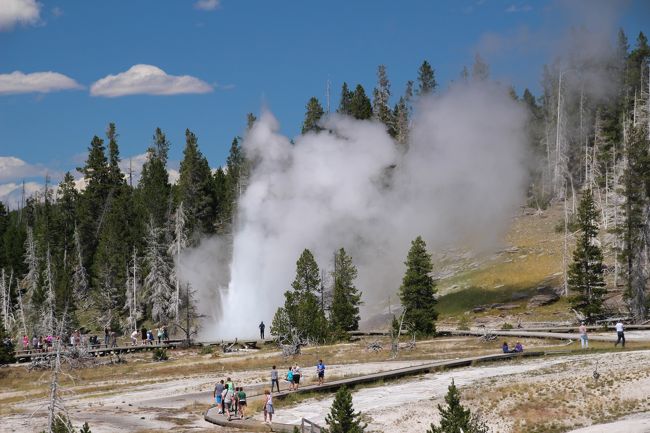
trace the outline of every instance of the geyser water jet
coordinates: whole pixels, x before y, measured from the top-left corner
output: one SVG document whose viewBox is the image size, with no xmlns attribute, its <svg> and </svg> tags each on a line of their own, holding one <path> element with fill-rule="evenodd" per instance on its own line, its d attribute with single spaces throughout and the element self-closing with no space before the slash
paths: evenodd
<svg viewBox="0 0 650 433">
<path fill-rule="evenodd" d="M 247 155 L 254 163 L 248 187 L 240 199 L 232 249 L 232 261 L 228 262 L 227 243 L 217 238 L 204 241 L 198 248 L 188 251 L 178 263 L 179 273 L 200 291 L 200 307 L 207 316 L 200 336 L 205 339 L 257 336 L 257 326 L 262 319 L 269 326 L 295 275 L 295 263 L 304 248 L 310 248 L 321 267 L 330 271 L 333 251 L 344 246 L 360 270 L 356 286 L 362 291 L 366 310 L 397 291 L 404 271 L 403 262 L 412 239 L 421 234 L 431 250 L 460 243 L 479 247 L 493 244 L 499 239 L 524 196 L 526 180 L 526 110 L 508 95 L 506 88 L 489 82 L 457 83 L 442 94 L 420 101 L 417 106 L 408 147 L 400 148 L 379 122 L 357 120 L 333 114 L 323 121 L 324 131 L 296 137 L 295 144 L 279 133 L 279 124 L 270 112 L 265 112 L 246 135 L 243 146 Z"/>
</svg>

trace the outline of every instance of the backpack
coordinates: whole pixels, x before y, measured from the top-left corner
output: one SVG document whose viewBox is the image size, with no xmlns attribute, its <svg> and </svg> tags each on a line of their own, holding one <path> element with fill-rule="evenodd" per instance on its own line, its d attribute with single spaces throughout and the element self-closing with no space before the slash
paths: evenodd
<svg viewBox="0 0 650 433">
<path fill-rule="evenodd" d="M 293 379 L 293 371 L 288 371 L 287 375 L 287 379 L 288 381 L 292 381 Z"/>
</svg>

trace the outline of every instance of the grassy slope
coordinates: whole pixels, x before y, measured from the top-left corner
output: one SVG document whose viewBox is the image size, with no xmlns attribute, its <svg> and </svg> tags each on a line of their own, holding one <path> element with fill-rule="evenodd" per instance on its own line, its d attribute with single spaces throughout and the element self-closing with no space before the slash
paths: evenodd
<svg viewBox="0 0 650 433">
<path fill-rule="evenodd" d="M 477 306 L 494 303 L 512 303 L 520 305 L 519 309 L 511 310 L 512 313 L 522 313 L 526 308 L 528 298 L 538 293 L 538 287 L 558 287 L 562 285 L 563 234 L 555 232 L 555 226 L 562 217 L 562 208 L 556 207 L 547 210 L 540 214 L 524 214 L 515 218 L 505 240 L 508 246 L 505 250 L 479 261 L 477 266 L 469 266 L 472 268 L 438 280 L 438 288 L 441 295 L 439 299 L 439 309 L 442 319 L 457 317 Z M 557 316 L 555 312 L 563 312 L 568 309 L 564 299 L 555 304 L 537 309 L 532 314 L 541 320 Z M 570 256 L 574 241 L 571 237 L 568 244 Z M 494 314 L 498 310 L 491 310 L 485 314 Z"/>
</svg>

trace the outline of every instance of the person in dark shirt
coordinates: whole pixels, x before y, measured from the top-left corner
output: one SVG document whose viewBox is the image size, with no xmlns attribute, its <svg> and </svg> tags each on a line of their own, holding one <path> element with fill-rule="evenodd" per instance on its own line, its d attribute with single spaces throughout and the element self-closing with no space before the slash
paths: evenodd
<svg viewBox="0 0 650 433">
<path fill-rule="evenodd" d="M 260 338 L 263 340 L 265 337 L 264 333 L 265 329 L 265 325 L 263 321 L 262 321 L 259 326 L 260 334 Z"/>
</svg>

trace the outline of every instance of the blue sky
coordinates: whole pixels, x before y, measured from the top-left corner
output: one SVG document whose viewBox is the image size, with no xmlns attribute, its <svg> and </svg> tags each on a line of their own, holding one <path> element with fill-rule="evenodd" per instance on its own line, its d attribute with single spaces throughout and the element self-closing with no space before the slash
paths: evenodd
<svg viewBox="0 0 650 433">
<path fill-rule="evenodd" d="M 475 52 L 480 51 L 490 64 L 492 77 L 513 84 L 520 93 L 527 86 L 537 93 L 542 66 L 562 51 L 563 39 L 571 25 L 590 25 L 612 36 L 618 27 L 624 27 L 632 43 L 640 30 L 649 33 L 650 2 L 563 2 L 476 0 L 459 1 L 377 0 L 279 1 L 259 0 L 114 0 L 110 1 L 0 0 L 0 157 L 5 157 L 4 174 L 0 171 L 0 183 L 17 183 L 23 178 L 37 180 L 47 171 L 55 177 L 81 164 L 92 135 L 103 135 L 109 121 L 117 124 L 123 158 L 144 153 L 155 128 L 161 126 L 172 142 L 171 161 L 180 161 L 186 127 L 197 133 L 200 147 L 213 167 L 223 164 L 232 138 L 242 133 L 247 112 L 257 113 L 265 105 L 279 118 L 283 132 L 291 136 L 298 134 L 308 98 L 315 95 L 325 104 L 326 81 L 331 80 L 333 108 L 337 105 L 341 82 L 360 83 L 371 93 L 378 64 L 386 64 L 394 96 L 402 93 L 407 80 L 416 78 L 417 68 L 425 58 L 433 65 L 442 88 L 456 78 L 464 65 L 471 66 Z M 189 76 L 173 95 L 140 94 L 108 97 L 115 83 L 97 87 L 99 95 L 91 95 L 91 85 L 104 77 L 123 73 L 138 64 L 153 66 L 172 76 Z M 2 77 L 18 71 L 24 74 L 55 72 L 16 89 L 2 92 Z M 8 164 L 6 157 L 19 158 L 25 165 Z M 8 5 L 20 7 L 12 18 Z"/>
</svg>

